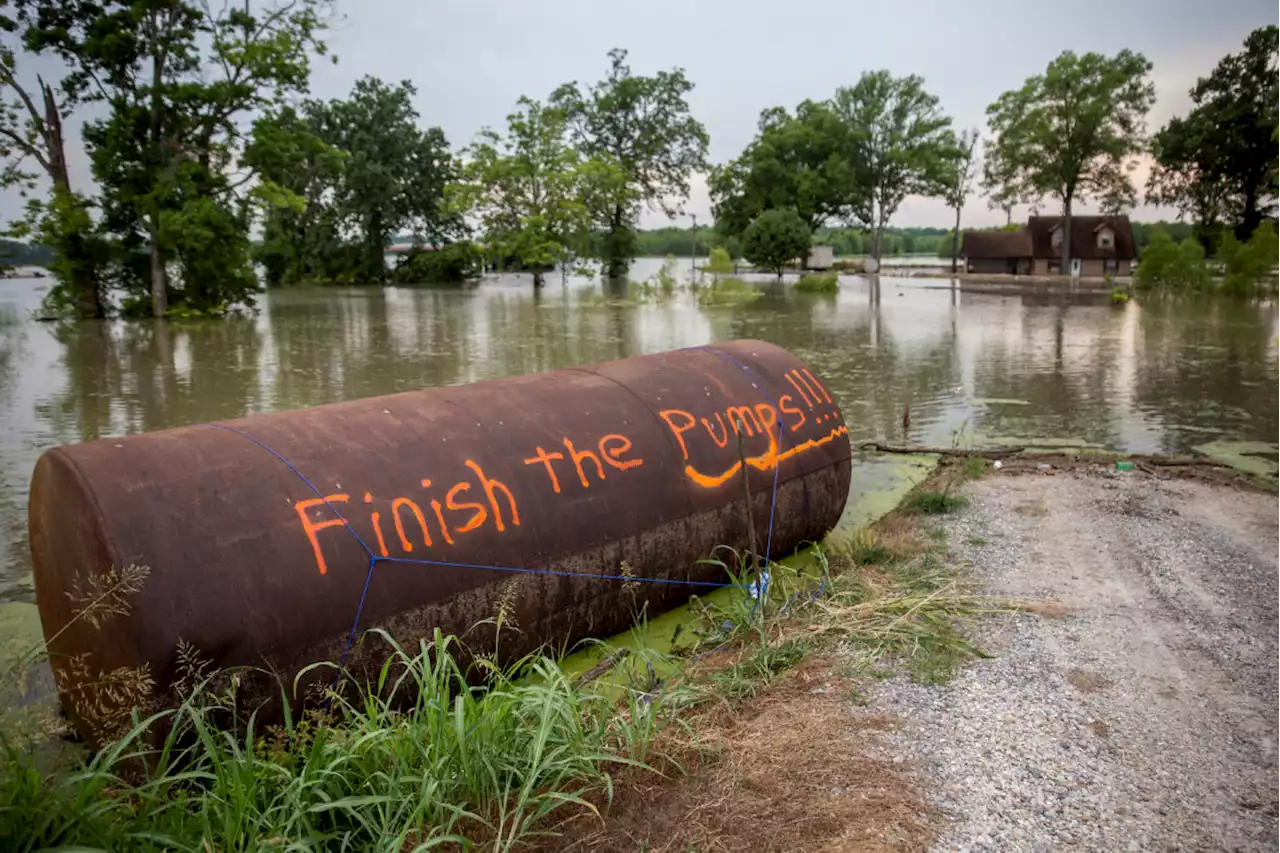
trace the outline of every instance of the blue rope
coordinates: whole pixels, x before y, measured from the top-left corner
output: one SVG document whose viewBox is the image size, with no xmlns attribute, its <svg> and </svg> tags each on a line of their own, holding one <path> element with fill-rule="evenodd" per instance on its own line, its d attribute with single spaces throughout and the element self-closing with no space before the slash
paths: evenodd
<svg viewBox="0 0 1280 853">
<path fill-rule="evenodd" d="M 730 355 L 713 347 L 707 346 L 702 348 L 716 354 L 736 365 L 753 377 L 762 393 L 772 401 L 775 415 L 775 423 L 780 439 L 783 437 L 780 403 L 769 394 L 767 384 L 749 367 Z M 772 539 L 775 523 L 775 516 L 777 501 L 777 493 L 779 482 L 780 464 L 775 458 L 765 557 L 766 561 L 766 573 L 772 560 Z M 759 589 L 749 618 L 754 619 L 755 614 L 768 592 L 769 582 L 767 578 L 758 578 L 756 584 Z M 753 513 L 753 507 L 747 507 L 748 513 Z M 807 485 L 805 494 L 807 506 Z M 748 475 L 744 470 L 744 476 Z"/>
<path fill-rule="evenodd" d="M 344 525 L 371 560 L 376 558 L 374 553 L 363 540 L 343 515 L 330 503 L 325 495 L 299 470 L 286 458 L 264 442 L 250 434 L 240 429 L 216 422 L 206 422 L 206 425 L 222 429 L 243 436 L 268 452 L 281 462 L 307 486 Z"/>
</svg>

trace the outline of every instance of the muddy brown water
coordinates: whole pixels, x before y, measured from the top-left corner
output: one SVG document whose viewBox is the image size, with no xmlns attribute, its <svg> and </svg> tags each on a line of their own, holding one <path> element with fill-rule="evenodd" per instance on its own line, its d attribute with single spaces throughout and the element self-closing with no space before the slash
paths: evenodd
<svg viewBox="0 0 1280 853">
<path fill-rule="evenodd" d="M 501 276 L 469 289 L 362 288 L 285 290 L 263 295 L 259 314 L 220 321 L 41 323 L 31 317 L 49 283 L 40 279 L 0 280 L 0 600 L 27 610 L 33 600 L 25 514 L 29 477 L 38 454 L 54 445 L 435 386 L 457 384 L 736 338 L 761 338 L 786 346 L 820 373 L 839 399 L 854 441 L 874 439 L 950 445 L 1019 442 L 1153 452 L 1190 452 L 1200 448 L 1274 472 L 1277 428 L 1277 305 L 1273 302 L 1141 299 L 1115 309 L 1102 294 L 971 294 L 943 279 L 843 276 L 837 295 L 802 294 L 761 279 L 762 297 L 747 303 L 701 306 L 685 291 L 666 302 L 635 304 L 589 280 L 552 281 L 542 294 L 534 294 L 527 277 Z M 902 472 L 902 461 L 868 453 L 854 464 L 851 505 L 864 507 Z M 641 259 L 632 270 L 636 281 L 655 276 L 661 261 Z M 0 634 L 12 620 L 13 608 L 2 608 Z M 911 414 L 904 436 L 903 408 Z"/>
</svg>

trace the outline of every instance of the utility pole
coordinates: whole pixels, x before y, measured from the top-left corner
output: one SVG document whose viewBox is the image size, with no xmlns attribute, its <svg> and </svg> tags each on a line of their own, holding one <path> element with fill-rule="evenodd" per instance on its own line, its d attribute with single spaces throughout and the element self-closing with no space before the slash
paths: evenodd
<svg viewBox="0 0 1280 853">
<path fill-rule="evenodd" d="M 696 233 L 697 225 L 696 214 L 690 214 L 692 221 L 692 242 L 691 271 L 692 275 L 696 278 L 697 270 L 696 260 L 697 238 Z"/>
</svg>

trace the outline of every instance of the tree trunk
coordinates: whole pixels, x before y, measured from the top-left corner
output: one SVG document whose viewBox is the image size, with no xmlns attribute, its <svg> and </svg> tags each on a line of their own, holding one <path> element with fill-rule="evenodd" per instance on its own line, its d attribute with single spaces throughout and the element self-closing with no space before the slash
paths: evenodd
<svg viewBox="0 0 1280 853">
<path fill-rule="evenodd" d="M 615 205 L 613 213 L 610 219 L 610 230 L 606 238 L 608 242 L 606 247 L 607 261 L 606 265 L 608 278 L 615 279 L 625 276 L 627 272 L 630 258 L 622 257 L 620 236 L 623 228 L 624 211 L 622 205 Z"/>
<path fill-rule="evenodd" d="M 1071 241 L 1071 223 L 1072 219 L 1071 208 L 1071 196 L 1066 196 L 1063 203 L 1061 264 L 1060 275 L 1070 275 Z"/>
<path fill-rule="evenodd" d="M 959 233 L 961 217 L 961 208 L 957 205 L 956 212 L 955 226 L 953 230 L 951 252 L 951 273 L 954 275 L 957 271 L 957 266 L 959 243 Z"/>
<path fill-rule="evenodd" d="M 1242 218 L 1235 230 L 1235 237 L 1242 242 L 1248 241 L 1261 222 L 1262 217 L 1258 209 L 1258 195 L 1255 188 L 1250 187 L 1245 193 Z"/>
<path fill-rule="evenodd" d="M 535 290 L 539 290 L 545 285 L 543 274 L 541 270 L 535 269 L 532 274 L 533 276 L 533 283 Z"/>
<path fill-rule="evenodd" d="M 153 56 L 150 121 L 150 142 L 153 147 L 153 153 L 160 159 L 163 136 L 161 88 L 164 66 L 164 53 L 159 47 L 160 36 L 159 9 L 153 7 L 150 18 Z M 155 318 L 163 317 L 167 311 L 167 282 L 164 263 L 159 244 L 159 210 L 152 210 L 148 225 L 150 240 L 150 257 L 152 313 Z"/>
<path fill-rule="evenodd" d="M 163 318 L 167 311 L 167 278 L 164 260 L 159 247 L 159 237 L 158 214 L 154 212 L 148 222 L 148 227 L 150 238 L 150 259 L 152 312 L 154 318 Z"/>
<path fill-rule="evenodd" d="M 77 315 L 82 318 L 100 319 L 106 317 L 106 305 L 99 284 L 96 263 L 84 233 L 77 228 L 58 235 L 67 268 L 67 282 L 74 294 Z M 59 208 L 80 205 L 79 201 L 71 191 L 60 112 L 53 89 L 46 84 L 41 84 L 44 112 L 42 129 L 55 202 Z M 65 225 L 71 218 L 61 211 L 59 217 Z"/>
</svg>

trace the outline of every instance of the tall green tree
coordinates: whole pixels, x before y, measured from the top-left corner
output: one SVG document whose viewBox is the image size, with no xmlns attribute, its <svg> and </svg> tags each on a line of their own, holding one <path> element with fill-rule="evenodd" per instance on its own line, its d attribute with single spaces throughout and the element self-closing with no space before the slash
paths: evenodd
<svg viewBox="0 0 1280 853">
<path fill-rule="evenodd" d="M 29 198 L 26 216 L 12 228 L 14 236 L 30 239 L 55 251 L 51 266 L 58 282 L 45 299 L 47 310 L 88 318 L 104 318 L 107 306 L 103 269 L 107 249 L 92 221 L 88 199 L 73 189 L 69 174 L 63 125 L 81 101 L 81 92 L 71 79 L 59 81 L 56 86 L 37 76 L 34 86 L 21 81 L 17 56 L 12 46 L 0 44 L 0 174 L 0 189 L 16 188 Z M 0 28 L 25 40 L 32 33 L 32 23 L 22 8 L 0 14 Z M 30 197 L 44 181 L 49 184 L 49 198 Z"/>
<path fill-rule="evenodd" d="M 1050 63 L 1044 74 L 1028 78 L 1021 88 L 1006 92 L 986 110 L 993 138 L 986 150 L 1003 173 L 1008 186 L 1032 198 L 1053 197 L 1061 202 L 1063 219 L 1062 270 L 1069 268 L 1072 205 L 1089 198 L 1132 199 L 1134 192 L 1128 169 L 1133 158 L 1144 149 L 1144 120 L 1156 94 L 1147 76 L 1152 64 L 1139 54 L 1124 49 L 1112 57 L 1094 53 L 1079 55 L 1067 50 Z"/>
<path fill-rule="evenodd" d="M 1277 108 L 1280 98 L 1277 70 L 1278 28 L 1274 24 L 1254 30 L 1244 42 L 1244 51 L 1224 57 L 1208 77 L 1200 78 L 1190 93 L 1194 106 L 1187 116 L 1172 119 L 1153 136 L 1152 149 L 1156 162 L 1147 186 L 1148 202 L 1173 205 L 1183 214 L 1193 217 L 1207 237 L 1223 221 L 1236 229 L 1238 239 L 1248 239 L 1265 217 L 1274 213 L 1277 194 Z"/>
<path fill-rule="evenodd" d="M 546 268 L 567 261 L 590 229 L 599 197 L 612 198 L 611 190 L 627 180 L 621 167 L 598 158 L 587 160 L 566 141 L 565 116 L 562 110 L 522 97 L 516 112 L 509 114 L 506 135 L 486 129 L 477 142 L 467 150 L 461 181 L 449 188 L 453 207 L 477 219 L 489 249 L 503 258 L 513 258 L 532 272 L 534 287 L 542 287 Z"/>
<path fill-rule="evenodd" d="M 944 161 L 944 167 L 940 176 L 943 197 L 949 207 L 955 209 L 955 225 L 950 237 L 951 259 L 951 273 L 957 273 L 957 266 L 962 209 L 966 200 L 972 191 L 976 171 L 975 154 L 979 134 L 976 128 L 963 131 L 947 145 L 956 155 Z"/>
<path fill-rule="evenodd" d="M 344 154 L 341 178 L 334 187 L 332 202 L 340 219 L 344 235 L 354 238 L 360 248 L 359 273 L 363 281 L 379 282 L 386 281 L 385 251 L 396 234 L 410 232 L 417 242 L 438 245 L 462 234 L 462 222 L 443 209 L 445 187 L 456 178 L 455 162 L 443 132 L 437 127 L 420 128 L 419 115 L 412 102 L 417 90 L 408 80 L 392 86 L 368 75 L 357 82 L 349 98 L 308 104 L 306 112 L 319 139 Z"/>
<path fill-rule="evenodd" d="M 878 260 L 883 253 L 885 228 L 903 200 L 913 194 L 938 195 L 944 164 L 954 157 L 949 118 L 942 114 L 937 98 L 923 89 L 923 79 L 915 75 L 895 78 L 886 70 L 864 73 L 855 86 L 838 89 L 832 101 L 832 108 L 846 127 L 850 147 L 849 161 L 858 172 L 862 191 L 856 194 L 852 215 L 872 233 L 871 255 Z"/>
<path fill-rule="evenodd" d="M 340 264 L 347 259 L 347 248 L 343 240 L 342 221 L 334 202 L 348 154 L 325 141 L 306 113 L 306 103 L 300 111 L 291 105 L 257 120 L 243 159 L 256 170 L 265 192 L 271 190 L 276 198 L 264 210 L 260 243 L 254 257 L 262 264 L 267 285 L 333 281 L 341 274 Z"/>
<path fill-rule="evenodd" d="M 635 76 L 626 61 L 627 50 L 615 49 L 609 52 L 610 70 L 607 77 L 585 89 L 575 82 L 564 84 L 553 93 L 550 104 L 564 113 L 570 138 L 586 159 L 595 158 L 620 165 L 627 179 L 609 205 L 603 222 L 598 223 L 605 232 L 603 253 L 608 277 L 624 276 L 633 255 L 634 231 L 642 203 L 656 206 L 669 216 L 674 216 L 688 195 L 690 174 L 705 170 L 708 136 L 702 124 L 691 116 L 686 97 L 693 87 L 681 68 L 659 72 L 652 76 Z"/>
<path fill-rule="evenodd" d="M 325 52 L 317 37 L 322 27 L 318 0 L 294 0 L 278 5 L 213 8 L 205 3 L 170 0 L 21 0 L 29 50 L 55 54 L 72 69 L 63 88 L 107 105 L 107 117 L 85 124 L 85 140 L 101 193 L 103 226 L 114 233 L 127 256 L 142 247 L 150 259 L 145 291 L 151 314 L 162 317 L 176 298 L 187 310 L 220 310 L 236 302 L 251 304 L 257 286 L 248 261 L 252 174 L 238 171 L 244 144 L 244 118 L 306 90 L 312 55 Z"/>
<path fill-rule="evenodd" d="M 773 272 L 780 278 L 788 265 L 799 260 L 802 264 L 807 256 L 811 243 L 811 232 L 804 220 L 793 210 L 774 208 L 762 212 L 743 233 L 743 257 L 754 265 Z"/>
<path fill-rule="evenodd" d="M 794 209 L 813 231 L 832 220 L 849 218 L 859 186 L 848 157 L 850 153 L 845 126 L 828 104 L 805 100 L 792 115 L 782 108 L 772 108 L 761 112 L 758 135 L 735 161 L 712 169 L 709 186 L 717 229 L 725 234 L 740 235 L 764 209 Z"/>
</svg>

